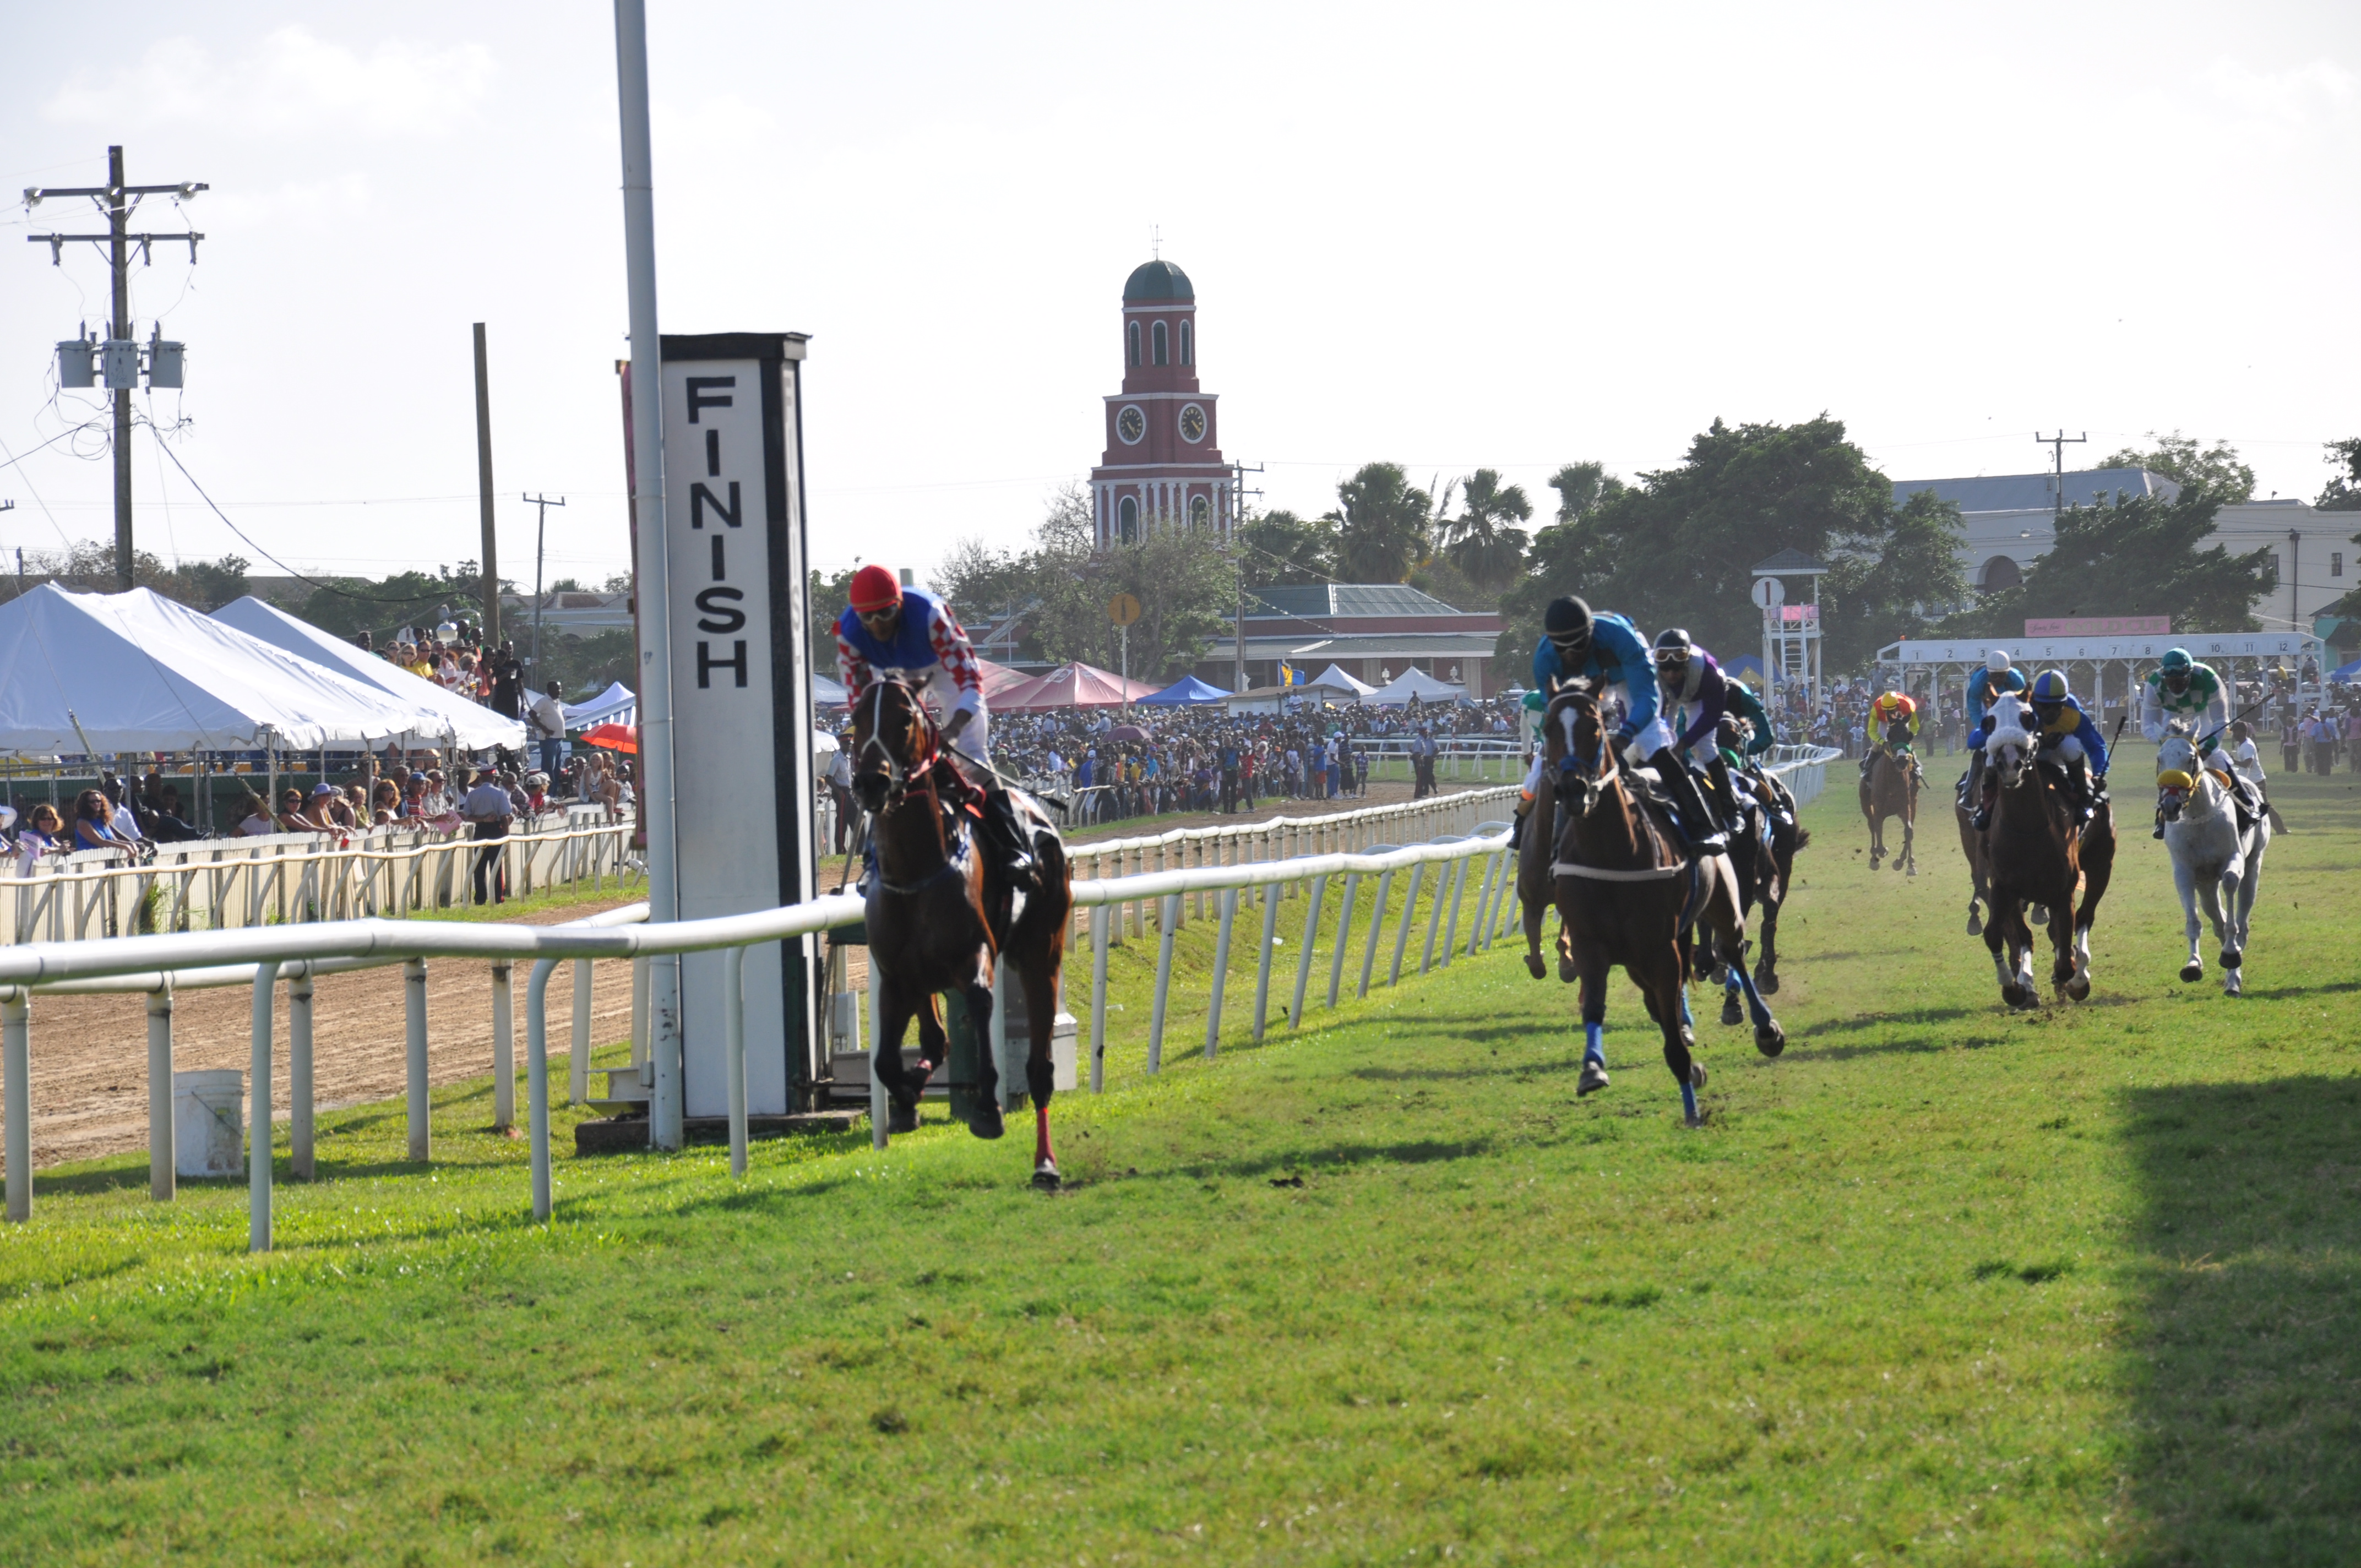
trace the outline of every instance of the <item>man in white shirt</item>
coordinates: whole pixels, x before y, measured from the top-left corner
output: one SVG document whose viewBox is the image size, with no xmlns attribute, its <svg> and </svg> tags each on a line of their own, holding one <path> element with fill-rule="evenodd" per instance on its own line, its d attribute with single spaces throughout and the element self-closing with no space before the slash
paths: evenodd
<svg viewBox="0 0 2361 1568">
<path fill-rule="evenodd" d="M 538 743 L 540 771 L 554 778 L 559 773 L 561 743 L 567 727 L 562 701 L 562 684 L 553 679 L 546 693 L 532 704 L 528 714 Z"/>
<path fill-rule="evenodd" d="M 487 843 L 478 852 L 473 873 L 475 904 L 486 904 L 488 879 L 491 902 L 505 902 L 505 878 L 500 840 L 506 837 L 514 814 L 514 804 L 509 792 L 498 780 L 492 768 L 479 769 L 474 787 L 465 796 L 461 813 L 472 825 L 472 839 Z"/>
</svg>

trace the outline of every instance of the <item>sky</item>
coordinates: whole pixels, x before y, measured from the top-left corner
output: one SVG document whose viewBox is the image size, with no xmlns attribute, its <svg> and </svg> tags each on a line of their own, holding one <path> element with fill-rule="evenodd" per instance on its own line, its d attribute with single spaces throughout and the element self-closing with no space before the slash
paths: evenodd
<svg viewBox="0 0 2361 1568">
<path fill-rule="evenodd" d="M 1893 478 L 2028 472 L 2048 466 L 2036 430 L 2089 434 L 2069 466 L 2169 429 L 2235 443 L 2259 473 L 2258 493 L 2312 497 L 2328 476 L 2321 444 L 2361 433 L 2350 352 L 2361 303 L 2361 7 L 2346 5 L 832 5 L 655 0 L 650 20 L 660 320 L 666 332 L 804 331 L 811 547 L 818 564 L 930 566 L 964 537 L 1013 547 L 1100 455 L 1103 399 L 1120 380 L 1120 286 L 1156 236 L 1197 287 L 1200 370 L 1229 456 L 1263 466 L 1261 505 L 1316 514 L 1361 463 L 1401 461 L 1422 484 L 1494 466 L 1549 508 L 1548 474 L 1580 459 L 1628 477 L 1673 464 L 1708 423 L 1836 418 Z M 132 183 L 209 182 L 190 203 L 151 197 L 134 229 L 203 232 L 196 266 L 170 247 L 132 274 L 135 327 L 188 344 L 186 389 L 143 395 L 133 441 L 138 543 L 169 560 L 244 555 L 257 571 L 373 576 L 478 557 L 470 323 L 488 323 L 501 572 L 531 587 L 537 492 L 567 499 L 547 514 L 546 575 L 596 582 L 628 567 L 616 360 L 627 355 L 612 11 L 588 4 L 48 6 L 0 0 L 0 189 L 102 182 L 107 145 L 125 145 Z M 96 247 L 27 245 L 24 235 L 101 226 L 86 200 L 0 203 L 0 547 L 112 538 L 112 477 L 96 397 L 57 389 L 53 345 L 104 319 L 107 277 Z"/>
</svg>

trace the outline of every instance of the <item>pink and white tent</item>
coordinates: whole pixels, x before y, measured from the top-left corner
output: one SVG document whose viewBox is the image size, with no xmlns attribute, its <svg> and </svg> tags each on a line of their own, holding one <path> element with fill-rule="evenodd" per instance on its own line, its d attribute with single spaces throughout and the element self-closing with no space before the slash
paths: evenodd
<svg viewBox="0 0 2361 1568">
<path fill-rule="evenodd" d="M 1069 707 L 1113 707 L 1151 696 L 1158 688 L 1139 681 L 1126 682 L 1117 674 L 1081 663 L 1060 667 L 1025 685 L 987 698 L 988 707 L 996 711 L 1038 711 Z"/>
</svg>

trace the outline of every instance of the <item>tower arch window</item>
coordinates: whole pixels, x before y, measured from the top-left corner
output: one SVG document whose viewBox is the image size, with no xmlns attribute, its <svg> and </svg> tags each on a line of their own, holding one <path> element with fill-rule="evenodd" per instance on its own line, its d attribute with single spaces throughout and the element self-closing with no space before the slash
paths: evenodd
<svg viewBox="0 0 2361 1568">
<path fill-rule="evenodd" d="M 1202 494 L 1191 499 L 1190 505 L 1190 516 L 1191 527 L 1202 530 L 1208 525 L 1211 509 L 1209 499 Z"/>
<path fill-rule="evenodd" d="M 1141 363 L 1140 324 L 1135 321 L 1126 324 L 1127 367 L 1137 367 Z"/>
<path fill-rule="evenodd" d="M 1153 352 L 1153 363 L 1160 367 L 1170 363 L 1169 356 L 1168 328 L 1165 322 L 1159 320 L 1153 323 L 1152 332 Z"/>
<path fill-rule="evenodd" d="M 1983 592 L 1993 592 L 2019 587 L 2023 583 L 2022 571 L 2017 562 L 2006 555 L 1996 555 L 1986 562 L 1981 571 L 1978 586 Z"/>
<path fill-rule="evenodd" d="M 1193 366 L 1193 329 L 1191 322 L 1182 321 L 1179 327 L 1180 363 L 1185 367 Z"/>
<path fill-rule="evenodd" d="M 1137 542 L 1138 522 L 1138 503 L 1136 498 L 1127 496 L 1121 499 L 1118 508 L 1118 532 L 1121 542 L 1127 544 Z"/>
</svg>

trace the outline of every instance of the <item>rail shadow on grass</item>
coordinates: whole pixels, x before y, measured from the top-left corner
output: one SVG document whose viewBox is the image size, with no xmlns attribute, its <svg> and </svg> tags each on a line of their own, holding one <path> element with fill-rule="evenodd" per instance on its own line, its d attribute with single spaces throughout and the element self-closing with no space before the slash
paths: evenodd
<svg viewBox="0 0 2361 1568">
<path fill-rule="evenodd" d="M 2143 1192 L 2134 1285 L 2145 1303 L 2133 1318 L 2131 1374 L 2137 1420 L 2132 1469 L 2142 1532 L 2135 1556 L 2154 1563 L 2350 1563 L 2361 1561 L 2361 1334 L 2356 1334 L 2353 1303 L 2361 1298 L 2361 1077 L 2311 1076 L 2249 1084 L 2185 1085 L 2125 1091 L 2125 1132 Z"/>
</svg>

